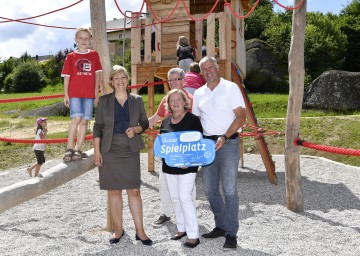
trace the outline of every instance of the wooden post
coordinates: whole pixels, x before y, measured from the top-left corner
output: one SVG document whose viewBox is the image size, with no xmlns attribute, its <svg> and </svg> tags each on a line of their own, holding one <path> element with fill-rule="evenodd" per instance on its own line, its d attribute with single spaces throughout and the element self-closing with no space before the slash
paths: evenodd
<svg viewBox="0 0 360 256">
<path fill-rule="evenodd" d="M 286 124 L 285 158 L 285 170 L 286 192 L 286 204 L 288 209 L 295 212 L 303 211 L 304 198 L 302 189 L 300 167 L 299 147 L 294 144 L 294 140 L 298 137 L 300 125 L 300 120 L 302 107 L 302 103 L 304 91 L 304 46 L 306 22 L 306 0 L 301 7 L 293 11 L 292 26 L 292 35 L 289 56 L 289 86 L 290 84 Z M 297 5 L 301 0 L 295 0 L 293 5 Z"/>
<path fill-rule="evenodd" d="M 106 25 L 105 0 L 100 1 L 96 0 L 90 0 L 91 27 L 92 33 L 92 43 L 95 50 L 99 53 L 100 59 L 102 65 L 103 71 L 101 75 L 100 88 L 103 94 L 111 93 L 112 89 L 108 85 L 110 75 L 111 67 L 110 56 L 107 38 Z"/>
<path fill-rule="evenodd" d="M 154 154 L 153 145 L 154 147 L 154 135 L 152 134 L 148 134 L 147 139 L 148 137 L 148 170 L 149 172 L 153 172 L 155 171 Z M 154 86 L 149 86 L 148 89 L 148 116 L 153 116 L 154 112 L 155 103 L 154 100 Z M 154 82 L 154 77 L 153 75 L 151 79 L 149 79 L 149 81 L 150 83 Z M 155 130 L 150 130 L 149 128 L 149 131 L 153 131 Z"/>
<path fill-rule="evenodd" d="M 90 0 L 90 4 L 91 24 L 92 28 L 93 40 L 92 41 L 95 49 L 99 54 L 103 70 L 102 75 L 101 81 L 101 85 L 102 93 L 105 94 L 110 93 L 112 90 L 107 86 L 109 81 L 111 66 L 109 50 L 107 38 L 106 27 L 106 22 L 105 1 L 95 0 Z M 109 196 L 108 194 L 107 217 L 107 230 L 110 231 L 113 229 L 113 220 L 112 215 L 110 209 L 109 200 Z"/>
</svg>

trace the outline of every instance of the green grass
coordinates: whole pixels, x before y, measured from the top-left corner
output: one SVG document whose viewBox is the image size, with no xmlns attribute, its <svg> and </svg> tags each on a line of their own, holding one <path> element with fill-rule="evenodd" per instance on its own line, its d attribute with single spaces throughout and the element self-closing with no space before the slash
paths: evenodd
<svg viewBox="0 0 360 256">
<path fill-rule="evenodd" d="M 312 143 L 337 147 L 351 148 L 360 150 L 360 142 L 359 138 L 360 130 L 360 124 L 359 119 L 360 111 L 346 112 L 341 112 L 314 110 L 303 110 L 300 125 L 300 138 Z M 288 99 L 288 95 L 270 94 L 249 94 L 255 114 L 257 118 L 259 126 L 267 130 L 285 132 L 286 126 L 286 116 Z M 24 127 L 34 126 L 34 118 L 19 118 L 19 110 L 23 111 L 41 107 L 63 101 L 62 97 L 57 99 L 43 100 L 9 103 L 0 103 L 0 133 L 10 126 L 14 129 Z M 28 165 L 36 160 L 32 150 L 32 145 L 0 142 L 0 170 L 4 170 L 23 165 Z M 360 166 L 360 157 L 340 155 L 300 147 L 301 154 L 320 156 L 342 163 L 356 166 Z M 266 136 L 266 141 L 271 154 L 284 154 L 285 136 Z M 17 98 L 45 95 L 50 95 L 62 93 L 62 87 L 55 89 L 47 89 L 40 93 L 12 94 L 0 94 L 0 99 Z M 66 144 L 48 144 L 46 154 L 47 159 L 57 158 L 61 158 L 65 149 Z M 244 137 L 244 148 L 246 153 L 258 153 L 253 137 Z M 64 132 L 54 134 L 50 132 L 48 138 L 66 138 L 68 133 Z M 49 126 L 51 129 L 51 121 L 55 120 L 60 121 L 69 122 L 69 117 L 50 117 Z M 155 95 L 155 111 L 163 95 Z M 142 95 L 146 110 L 148 105 L 147 95 Z M 87 142 L 83 150 L 87 150 L 92 147 L 91 142 Z M 29 134 L 29 138 L 33 138 L 35 134 Z M 147 141 L 146 135 L 144 136 L 145 143 Z"/>
</svg>

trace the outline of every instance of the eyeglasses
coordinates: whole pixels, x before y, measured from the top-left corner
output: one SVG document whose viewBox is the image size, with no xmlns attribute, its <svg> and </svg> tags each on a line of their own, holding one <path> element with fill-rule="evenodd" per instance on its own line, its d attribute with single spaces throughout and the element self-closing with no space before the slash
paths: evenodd
<svg viewBox="0 0 360 256">
<path fill-rule="evenodd" d="M 174 79 L 169 79 L 168 82 L 174 82 L 179 81 L 184 79 L 182 78 L 176 78 Z"/>
</svg>

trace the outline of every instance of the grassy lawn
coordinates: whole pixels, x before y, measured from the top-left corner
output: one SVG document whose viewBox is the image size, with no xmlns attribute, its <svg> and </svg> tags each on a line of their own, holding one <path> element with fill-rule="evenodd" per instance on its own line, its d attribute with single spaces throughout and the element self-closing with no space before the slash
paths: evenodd
<svg viewBox="0 0 360 256">
<path fill-rule="evenodd" d="M 300 138 L 312 143 L 337 147 L 360 149 L 360 142 L 359 138 L 360 130 L 360 111 L 350 112 L 337 112 L 313 110 L 303 110 L 300 125 Z M 249 94 L 250 99 L 260 127 L 266 130 L 285 132 L 286 126 L 286 118 L 288 95 L 268 94 Z M 59 102 L 62 102 L 62 98 L 53 99 L 8 103 L 0 103 L 0 133 L 10 128 L 15 131 L 21 131 L 26 128 L 31 130 L 28 138 L 34 138 L 35 126 L 34 124 L 36 117 L 30 117 L 20 118 L 20 112 L 45 106 Z M 21 144 L 0 142 L 0 170 L 5 170 L 16 166 L 27 165 L 35 161 L 35 158 L 30 144 Z M 360 166 L 360 157 L 340 155 L 318 151 L 301 147 L 301 154 L 320 156 L 339 162 L 356 166 Z M 279 136 L 266 136 L 266 140 L 271 154 L 284 154 L 285 136 Z M 50 117 L 49 124 L 49 133 L 48 138 L 67 138 L 67 128 L 60 132 L 51 133 L 51 123 L 63 122 L 65 126 L 69 124 L 69 117 Z M 0 94 L 0 99 L 19 98 L 46 95 L 61 94 L 62 91 L 60 87 L 58 90 L 47 90 L 41 93 L 11 94 Z M 48 144 L 46 154 L 47 159 L 58 158 L 62 158 L 66 144 Z M 245 152 L 257 154 L 258 152 L 253 137 L 244 137 L 244 146 Z M 164 95 L 155 95 L 155 105 L 157 106 Z M 84 150 L 91 149 L 91 143 L 87 141 Z M 147 95 L 142 95 L 144 100 L 145 106 L 147 109 Z M 91 125 L 88 132 L 91 133 Z M 147 140 L 145 135 L 144 139 Z"/>
</svg>

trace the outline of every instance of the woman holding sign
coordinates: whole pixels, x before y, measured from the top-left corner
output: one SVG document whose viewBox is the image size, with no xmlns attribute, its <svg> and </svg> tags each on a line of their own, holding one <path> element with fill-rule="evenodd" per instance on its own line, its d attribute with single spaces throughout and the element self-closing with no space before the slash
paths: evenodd
<svg viewBox="0 0 360 256">
<path fill-rule="evenodd" d="M 177 232 L 175 236 L 170 239 L 174 240 L 178 240 L 187 235 L 188 239 L 184 244 L 186 247 L 195 248 L 200 243 L 199 236 L 199 232 L 195 202 L 192 197 L 192 192 L 194 188 L 196 175 L 198 167 L 187 167 L 180 168 L 168 166 L 162 158 L 163 163 L 162 168 L 168 188 L 176 217 L 177 228 Z M 177 89 L 172 89 L 167 95 L 166 102 L 166 106 L 171 115 L 162 121 L 160 133 L 176 132 L 183 131 L 198 131 L 202 133 L 203 130 L 199 118 L 188 111 L 190 106 L 190 102 L 185 93 L 181 90 Z"/>
</svg>

